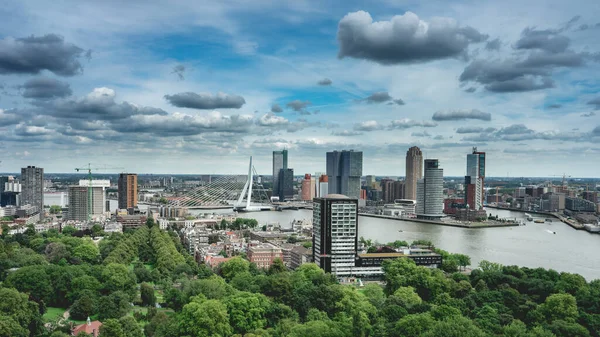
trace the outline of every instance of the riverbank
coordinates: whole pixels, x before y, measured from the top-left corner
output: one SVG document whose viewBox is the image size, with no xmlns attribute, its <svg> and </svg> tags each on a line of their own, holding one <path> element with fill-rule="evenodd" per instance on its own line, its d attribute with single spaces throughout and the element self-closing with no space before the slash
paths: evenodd
<svg viewBox="0 0 600 337">
<path fill-rule="evenodd" d="M 486 205 L 485 208 L 488 208 L 504 210 L 523 213 L 543 215 L 547 216 L 551 216 L 558 219 L 562 222 L 577 230 L 585 230 L 584 225 L 580 224 L 573 220 L 570 220 L 563 216 L 557 213 L 540 211 L 525 211 L 518 209 L 509 208 L 501 207 Z"/>
<path fill-rule="evenodd" d="M 475 222 L 471 223 L 447 222 L 441 221 L 420 219 L 408 218 L 400 218 L 391 216 L 371 214 L 365 213 L 359 213 L 359 216 L 392 220 L 401 221 L 405 221 L 421 223 L 425 223 L 437 225 L 454 227 L 474 229 L 488 228 L 505 227 L 510 227 L 519 226 L 519 224 L 514 222 L 509 222 L 503 223 L 499 222 L 489 223 Z"/>
</svg>

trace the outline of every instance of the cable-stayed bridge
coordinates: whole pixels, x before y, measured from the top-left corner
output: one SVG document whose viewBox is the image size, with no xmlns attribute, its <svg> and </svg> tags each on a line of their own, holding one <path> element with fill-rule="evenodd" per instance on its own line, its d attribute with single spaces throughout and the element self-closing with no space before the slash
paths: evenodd
<svg viewBox="0 0 600 337">
<path fill-rule="evenodd" d="M 204 181 L 201 186 L 193 188 L 169 199 L 168 206 L 185 207 L 191 209 L 233 208 L 238 211 L 253 211 L 268 210 L 272 208 L 271 204 L 266 191 L 261 182 L 252 163 L 252 156 L 249 163 L 248 175 L 233 175 L 211 176 L 209 181 Z"/>
</svg>

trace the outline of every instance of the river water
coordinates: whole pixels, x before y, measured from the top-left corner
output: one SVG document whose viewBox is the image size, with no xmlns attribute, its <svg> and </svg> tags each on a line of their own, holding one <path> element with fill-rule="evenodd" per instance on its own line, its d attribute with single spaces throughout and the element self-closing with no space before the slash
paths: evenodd
<svg viewBox="0 0 600 337">
<path fill-rule="evenodd" d="M 461 253 L 471 256 L 472 266 L 476 267 L 482 259 L 507 265 L 515 265 L 533 268 L 540 267 L 565 272 L 576 273 L 584 276 L 587 280 L 600 279 L 600 235 L 574 229 L 556 219 L 549 223 L 538 224 L 526 221 L 524 213 L 504 210 L 488 209 L 488 213 L 504 218 L 509 218 L 527 222 L 526 226 L 498 228 L 469 229 L 405 221 L 392 220 L 359 216 L 359 236 L 382 243 L 398 240 L 411 241 L 421 239 L 432 241 L 435 246 L 453 253 Z M 312 221 L 312 210 L 288 210 L 280 212 L 273 211 L 245 213 L 240 216 L 258 219 L 260 224 L 279 224 L 284 228 L 289 227 L 293 220 L 303 220 Z M 228 213 L 232 210 L 213 210 L 193 211 L 194 215 L 201 212 Z M 111 201 L 111 209 L 116 207 L 116 201 Z"/>
<path fill-rule="evenodd" d="M 359 236 L 383 243 L 399 240 L 411 241 L 421 239 L 432 241 L 438 247 L 453 253 L 461 253 L 471 256 L 472 266 L 477 266 L 482 259 L 507 265 L 516 265 L 534 268 L 538 267 L 579 274 L 589 280 L 600 279 L 600 235 L 574 229 L 555 219 L 550 223 L 537 224 L 529 221 L 526 226 L 498 228 L 469 229 L 405 221 L 383 219 L 359 216 Z M 312 211 L 308 210 L 290 211 L 279 212 L 260 212 L 248 213 L 243 216 L 256 218 L 260 224 L 278 223 L 283 227 L 289 226 L 292 220 L 312 220 Z M 524 213 L 501 210 L 489 209 L 488 212 L 503 218 L 510 218 L 525 221 Z"/>
</svg>

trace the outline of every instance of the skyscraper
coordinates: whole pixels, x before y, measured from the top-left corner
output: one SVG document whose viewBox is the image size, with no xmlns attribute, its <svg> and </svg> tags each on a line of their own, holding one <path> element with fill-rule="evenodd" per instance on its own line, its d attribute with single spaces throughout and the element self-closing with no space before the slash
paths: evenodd
<svg viewBox="0 0 600 337">
<path fill-rule="evenodd" d="M 473 147 L 472 155 L 473 154 L 478 156 L 478 177 L 480 178 L 481 182 L 480 192 L 481 196 L 481 202 L 483 206 L 483 201 L 485 197 L 484 188 L 486 172 L 486 153 L 484 152 L 477 151 L 477 147 Z"/>
<path fill-rule="evenodd" d="M 1 206 L 3 201 L 2 198 L 2 194 L 4 193 L 5 189 L 6 182 L 7 184 L 8 182 L 8 177 L 6 176 L 0 176 L 0 204 Z"/>
<path fill-rule="evenodd" d="M 469 206 L 470 209 L 478 210 L 483 207 L 483 180 L 480 176 L 480 155 L 474 153 L 467 155 L 467 172 L 465 178 L 465 204 Z"/>
<path fill-rule="evenodd" d="M 313 254 L 314 262 L 326 272 L 331 273 L 336 276 L 348 276 L 352 275 L 355 264 L 355 259 L 358 241 L 358 200 L 349 198 L 347 196 L 331 194 L 327 197 L 314 199 L 313 208 Z"/>
<path fill-rule="evenodd" d="M 414 146 L 407 151 L 406 160 L 406 169 L 405 190 L 404 197 L 407 199 L 416 200 L 417 196 L 417 181 L 421 179 L 423 175 L 423 156 L 421 151 L 418 147 Z"/>
<path fill-rule="evenodd" d="M 302 179 L 301 190 L 301 194 L 302 200 L 307 201 L 311 200 L 314 198 L 311 194 L 311 175 L 309 174 L 305 174 L 305 176 L 303 180 Z"/>
<path fill-rule="evenodd" d="M 288 151 L 284 149 L 285 150 L 279 151 L 273 151 L 273 195 L 279 195 L 279 174 L 282 169 L 288 169 Z"/>
<path fill-rule="evenodd" d="M 439 168 L 439 161 L 436 159 L 426 159 L 424 162 L 424 177 L 417 182 L 417 198 L 416 213 L 418 218 L 422 218 L 429 219 L 443 217 L 443 169 Z"/>
<path fill-rule="evenodd" d="M 363 154 L 361 151 L 345 150 L 340 152 L 336 151 L 332 152 L 327 152 L 326 162 L 328 181 L 329 186 L 328 187 L 329 193 L 345 195 L 351 198 L 360 199 L 361 182 L 363 158 Z"/>
<path fill-rule="evenodd" d="M 90 204 L 89 195 L 89 180 L 80 180 L 79 186 L 69 186 L 69 202 L 68 213 L 67 215 L 69 220 L 84 221 L 88 220 L 88 211 L 91 212 L 89 215 L 100 215 L 104 213 L 105 209 L 105 195 L 104 188 L 110 186 L 110 182 L 107 180 L 92 180 L 91 206 Z"/>
<path fill-rule="evenodd" d="M 37 207 L 40 214 L 40 219 L 44 217 L 44 173 L 43 168 L 33 166 L 29 166 L 26 168 L 21 168 L 21 182 L 22 186 L 21 199 L 21 204 L 24 205 L 29 204 Z"/>
<path fill-rule="evenodd" d="M 278 188 L 279 190 L 279 201 L 289 200 L 293 199 L 294 195 L 293 182 L 294 172 L 293 174 L 293 169 L 289 168 L 281 169 L 278 176 L 279 178 Z"/>
<path fill-rule="evenodd" d="M 324 174 L 322 174 L 319 178 L 319 193 L 318 197 L 323 198 L 329 194 L 328 185 L 328 176 Z"/>
<path fill-rule="evenodd" d="M 138 191 L 137 174 L 120 173 L 118 183 L 118 209 L 128 209 L 137 207 L 138 195 Z"/>
</svg>

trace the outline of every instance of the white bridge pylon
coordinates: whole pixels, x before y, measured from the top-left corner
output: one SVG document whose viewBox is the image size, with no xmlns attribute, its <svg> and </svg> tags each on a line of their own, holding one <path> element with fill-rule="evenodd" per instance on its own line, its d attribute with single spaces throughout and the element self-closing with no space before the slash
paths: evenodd
<svg viewBox="0 0 600 337">
<path fill-rule="evenodd" d="M 235 209 L 249 211 L 259 211 L 265 209 L 270 209 L 270 206 L 263 205 L 255 206 L 251 205 L 252 196 L 254 181 L 254 176 L 256 172 L 253 166 L 252 161 L 252 155 L 250 158 L 247 180 L 243 188 L 238 200 L 234 206 Z M 260 185 L 256 187 L 263 192 L 264 194 L 264 189 Z M 244 204 L 244 199 L 247 201 Z"/>
</svg>

